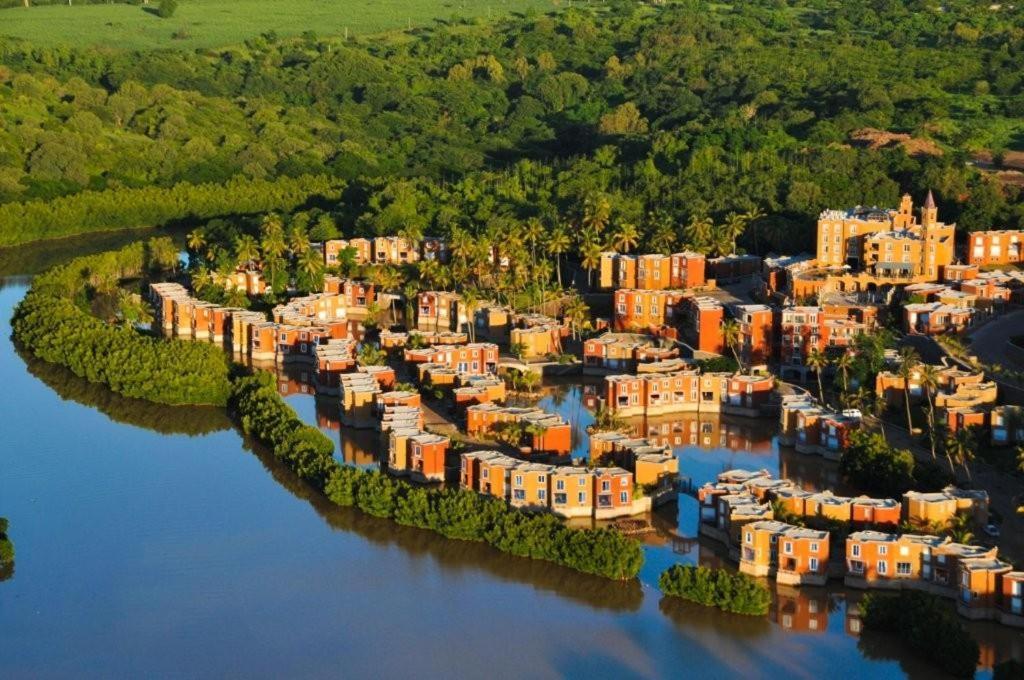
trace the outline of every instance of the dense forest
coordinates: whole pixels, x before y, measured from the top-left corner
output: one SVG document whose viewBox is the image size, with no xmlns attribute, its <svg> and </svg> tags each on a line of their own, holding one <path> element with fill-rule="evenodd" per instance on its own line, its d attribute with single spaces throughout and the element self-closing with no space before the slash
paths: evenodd
<svg viewBox="0 0 1024 680">
<path fill-rule="evenodd" d="M 0 43 L 0 202 L 37 202 L 63 197 L 72 215 L 76 201 L 125 200 L 125 191 L 142 187 L 327 175 L 348 183 L 335 217 L 346 232 L 383 233 L 410 224 L 429 233 L 461 227 L 472 232 L 535 216 L 551 226 L 576 224 L 588 202 L 607 201 L 609 222 L 635 224 L 642 237 L 667 239 L 693 218 L 724 220 L 729 213 L 765 214 L 739 240 L 748 250 L 798 249 L 813 218 L 823 207 L 895 203 L 900 191 L 935 189 L 945 217 L 968 229 L 1024 224 L 1018 186 L 1002 183 L 968 163 L 973 152 L 990 151 L 997 160 L 1024 145 L 1024 12 L 1011 6 L 959 0 L 942 5 L 915 1 L 754 0 L 725 7 L 692 0 L 655 7 L 627 1 L 479 24 L 440 25 L 385 40 L 347 41 L 310 34 L 286 41 L 269 34 L 220 50 L 132 53 Z M 0 213 L 0 228 L 52 234 L 30 206 Z M 890 143 L 870 131 L 905 133 L 910 138 Z M 108 227 L 140 226 L 119 213 Z"/>
</svg>

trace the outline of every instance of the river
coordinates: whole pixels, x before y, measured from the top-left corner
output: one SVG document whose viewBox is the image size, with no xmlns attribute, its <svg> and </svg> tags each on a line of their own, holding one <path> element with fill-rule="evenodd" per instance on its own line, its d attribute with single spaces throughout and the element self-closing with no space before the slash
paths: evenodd
<svg viewBox="0 0 1024 680">
<path fill-rule="evenodd" d="M 936 677 L 936 670 L 887 641 L 856 635 L 855 594 L 840 587 L 781 591 L 769 617 L 740 617 L 661 598 L 656 587 L 658 572 L 674 562 L 718 564 L 722 560 L 716 546 L 696 540 L 695 507 L 688 498 L 655 516 L 658 532 L 645 538 L 646 563 L 639 583 L 616 584 L 543 563 L 509 557 L 483 546 L 456 542 L 331 506 L 245 440 L 219 410 L 161 407 L 122 398 L 54 367 L 20 356 L 11 344 L 9 317 L 34 272 L 62 251 L 0 257 L 0 412 L 5 416 L 0 445 L 0 515 L 8 516 L 17 556 L 13 577 L 0 584 L 0 677 L 246 676 L 447 677 L 764 677 Z M 683 473 L 698 483 L 728 467 L 763 467 L 813 487 L 832 483 L 834 473 L 821 463 L 780 451 L 765 424 L 748 420 L 708 419 L 697 426 L 700 440 L 675 446 Z M 315 408 L 312 397 L 298 394 L 287 397 L 305 419 L 318 424 L 338 442 L 339 456 L 367 464 L 373 440 L 336 430 L 328 408 Z M 970 626 L 982 642 L 984 667 L 1009 656 L 1024 657 L 1023 634 L 991 624 Z M 540 403 L 577 421 L 581 433 L 588 417 L 581 387 L 560 383 Z"/>
</svg>

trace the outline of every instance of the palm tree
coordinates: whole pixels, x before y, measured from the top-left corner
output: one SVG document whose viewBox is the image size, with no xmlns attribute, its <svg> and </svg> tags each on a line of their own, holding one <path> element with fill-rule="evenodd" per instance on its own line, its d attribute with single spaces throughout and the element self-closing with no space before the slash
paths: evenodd
<svg viewBox="0 0 1024 680">
<path fill-rule="evenodd" d="M 736 241 L 745 231 L 748 224 L 748 220 L 746 214 L 738 214 L 734 212 L 730 212 L 726 217 L 722 229 L 726 238 L 727 238 L 730 246 L 730 253 L 735 252 L 736 248 Z"/>
<path fill-rule="evenodd" d="M 602 249 L 596 242 L 591 242 L 583 245 L 581 252 L 581 264 L 587 271 L 587 281 L 588 289 L 592 284 L 592 272 L 600 266 Z"/>
<path fill-rule="evenodd" d="M 670 253 L 674 248 L 677 236 L 674 228 L 671 224 L 665 223 L 659 223 L 655 228 L 649 239 L 649 243 L 652 251 L 662 253 Z"/>
<path fill-rule="evenodd" d="M 580 335 L 580 330 L 583 325 L 589 318 L 590 310 L 588 306 L 580 296 L 575 295 L 568 301 L 563 309 L 563 316 L 569 319 L 571 332 L 574 339 L 578 339 Z"/>
<path fill-rule="evenodd" d="M 737 363 L 738 370 L 742 371 L 743 366 L 738 353 L 737 348 L 742 337 L 742 330 L 740 324 L 734 319 L 727 319 L 722 326 L 722 334 L 724 343 L 732 352 Z"/>
<path fill-rule="evenodd" d="M 843 352 L 832 359 L 832 364 L 835 368 L 842 378 L 842 389 L 844 393 L 848 391 L 849 387 L 849 373 L 851 369 L 853 361 L 852 356 L 847 352 Z"/>
<path fill-rule="evenodd" d="M 829 365 L 829 361 L 826 355 L 818 349 L 813 349 L 809 354 L 807 358 L 807 365 L 815 370 L 817 382 L 819 390 L 819 398 L 824 405 L 825 399 L 822 383 L 822 373 L 824 368 Z"/>
<path fill-rule="evenodd" d="M 523 229 L 523 239 L 530 244 L 532 261 L 537 262 L 537 245 L 543 237 L 545 232 L 543 223 L 538 217 L 531 217 L 525 223 Z"/>
<path fill-rule="evenodd" d="M 288 235 L 288 241 L 289 249 L 296 258 L 310 250 L 310 244 L 307 232 L 299 227 L 296 227 L 291 229 Z"/>
<path fill-rule="evenodd" d="M 607 197 L 603 194 L 592 194 L 585 199 L 584 206 L 584 212 L 582 220 L 582 225 L 585 230 L 592 232 L 595 236 L 599 238 L 607 226 L 611 213 L 611 204 Z"/>
<path fill-rule="evenodd" d="M 247 234 L 243 234 L 235 239 L 235 254 L 239 264 L 244 264 L 246 268 L 251 270 L 255 262 L 260 256 L 259 246 L 255 238 Z"/>
<path fill-rule="evenodd" d="M 480 303 L 480 296 L 477 290 L 472 288 L 466 288 L 460 293 L 466 312 L 468 319 L 468 333 L 470 342 L 475 342 L 475 313 Z"/>
<path fill-rule="evenodd" d="M 628 254 L 631 248 L 637 246 L 639 239 L 639 232 L 635 224 L 624 222 L 618 225 L 612 236 L 612 243 L 615 249 Z"/>
<path fill-rule="evenodd" d="M 268 223 L 265 219 L 263 227 L 263 234 L 260 242 L 263 253 L 266 258 L 279 258 L 283 256 L 287 250 L 287 245 L 285 241 L 283 232 L 280 227 L 275 228 L 273 222 Z"/>
<path fill-rule="evenodd" d="M 196 253 L 203 248 L 206 244 L 205 234 L 201 228 L 197 228 L 188 233 L 186 238 L 188 249 Z"/>
<path fill-rule="evenodd" d="M 148 306 L 144 303 L 139 295 L 130 293 L 122 289 L 118 294 L 118 312 L 122 322 L 126 328 L 131 328 L 138 324 L 147 324 L 153 322 L 153 316 Z"/>
<path fill-rule="evenodd" d="M 419 290 L 419 286 L 413 281 L 407 281 L 402 288 L 402 293 L 405 300 L 405 317 L 404 321 L 406 328 L 411 328 L 415 317 L 415 302 L 418 296 Z"/>
<path fill-rule="evenodd" d="M 908 432 L 913 433 L 913 429 L 912 416 L 910 406 L 910 384 L 916 367 L 920 362 L 918 354 L 913 348 L 904 346 L 899 350 L 900 360 L 898 373 L 903 380 L 907 427 Z"/>
<path fill-rule="evenodd" d="M 960 513 L 955 515 L 950 519 L 947 533 L 954 543 L 969 544 L 973 542 L 974 536 L 972 532 L 972 520 L 969 514 Z"/>
<path fill-rule="evenodd" d="M 931 364 L 922 364 L 920 371 L 920 379 L 922 388 L 926 396 L 928 407 L 927 417 L 931 452 L 934 460 L 937 455 L 937 439 L 935 431 L 935 415 L 933 395 L 933 391 L 938 387 L 939 381 L 939 372 L 936 366 Z"/>
<path fill-rule="evenodd" d="M 297 267 L 298 277 L 302 282 L 301 288 L 309 292 L 319 291 L 323 288 L 324 262 L 317 252 L 308 248 L 298 256 Z"/>
<path fill-rule="evenodd" d="M 975 439 L 973 434 L 968 428 L 960 428 L 948 434 L 945 441 L 945 453 L 950 466 L 951 472 L 954 472 L 954 462 L 962 466 L 969 480 L 971 479 L 969 464 L 974 458 Z"/>
<path fill-rule="evenodd" d="M 561 269 L 561 256 L 570 249 L 571 242 L 570 238 L 563 227 L 557 226 L 548 234 L 547 245 L 547 252 L 555 258 L 557 280 L 559 289 L 563 288 Z"/>
<path fill-rule="evenodd" d="M 714 226 L 710 218 L 697 215 L 694 215 L 684 229 L 684 236 L 688 246 L 693 249 L 702 253 L 707 251 L 711 245 Z"/>
</svg>

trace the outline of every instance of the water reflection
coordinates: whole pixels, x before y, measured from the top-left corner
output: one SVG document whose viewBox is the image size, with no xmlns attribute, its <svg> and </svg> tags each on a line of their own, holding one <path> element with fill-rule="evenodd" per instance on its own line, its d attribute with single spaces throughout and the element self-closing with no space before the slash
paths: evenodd
<svg viewBox="0 0 1024 680">
<path fill-rule="evenodd" d="M 192 436 L 204 435 L 229 428 L 233 425 L 223 409 L 211 407 L 169 406 L 123 396 L 113 392 L 104 386 L 80 378 L 64 367 L 39 360 L 21 350 L 15 350 L 25 364 L 27 371 L 45 384 L 64 400 L 69 400 L 95 409 L 105 414 L 113 421 L 147 429 L 164 434 L 184 434 Z"/>
<path fill-rule="evenodd" d="M 639 581 L 617 582 L 586 575 L 570 569 L 544 562 L 511 556 L 480 543 L 445 539 L 430 531 L 399 525 L 389 520 L 376 518 L 355 509 L 340 507 L 328 501 L 324 495 L 304 482 L 260 445 L 246 436 L 245 448 L 253 453 L 277 482 L 298 498 L 308 502 L 324 520 L 336 529 L 354 533 L 380 546 L 396 546 L 413 556 L 428 557 L 449 570 L 460 571 L 478 569 L 502 580 L 529 584 L 539 590 L 555 593 L 591 607 L 621 612 L 638 610 L 644 595 Z"/>
</svg>

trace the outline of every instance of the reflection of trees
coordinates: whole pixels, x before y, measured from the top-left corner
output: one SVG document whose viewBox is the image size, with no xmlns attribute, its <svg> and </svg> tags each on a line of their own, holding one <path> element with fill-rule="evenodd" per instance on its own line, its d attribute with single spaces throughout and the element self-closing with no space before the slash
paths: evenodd
<svg viewBox="0 0 1024 680">
<path fill-rule="evenodd" d="M 103 385 L 92 383 L 75 375 L 65 367 L 40 360 L 20 350 L 15 351 L 25 361 L 28 372 L 45 384 L 62 398 L 99 410 L 114 421 L 140 427 L 163 434 L 202 435 L 231 428 L 231 422 L 223 409 L 212 407 L 167 406 L 139 399 L 128 398 L 113 392 Z"/>
<path fill-rule="evenodd" d="M 733 638 L 740 642 L 771 633 L 771 625 L 767 618 L 762 616 L 747 616 L 722 612 L 676 597 L 662 597 L 659 603 L 659 608 L 675 625 L 689 633 L 694 630 L 716 634 L 726 638 Z"/>
<path fill-rule="evenodd" d="M 158 235 L 170 235 L 178 241 L 183 233 L 181 229 L 166 230 L 145 229 L 123 231 L 91 233 L 76 237 L 50 240 L 18 247 L 0 249 L 0 277 L 36 274 L 72 258 L 120 248 L 132 242 L 149 238 Z"/>
<path fill-rule="evenodd" d="M 940 676 L 940 669 L 928 663 L 925 658 L 915 655 L 904 646 L 900 640 L 890 634 L 864 632 L 858 639 L 857 645 L 858 649 L 865 659 L 884 661 L 898 661 L 900 669 L 904 675 L 912 680 L 916 679 L 927 680 Z"/>
<path fill-rule="evenodd" d="M 9 562 L 11 563 L 0 564 L 0 582 L 2 582 L 10 579 L 14 577 L 15 566 L 14 562 Z"/>
<path fill-rule="evenodd" d="M 357 534 L 375 544 L 385 546 L 397 546 L 413 556 L 430 558 L 449 570 L 478 569 L 504 581 L 528 584 L 544 591 L 549 591 L 592 607 L 621 612 L 637 611 L 641 605 L 643 594 L 639 581 L 618 582 L 589 575 L 542 561 L 511 556 L 480 543 L 446 539 L 432 532 L 403 526 L 388 520 L 375 518 L 352 508 L 339 507 L 330 502 L 320 493 L 299 480 L 292 471 L 278 462 L 270 453 L 247 437 L 244 446 L 252 450 L 275 480 L 297 497 L 307 501 L 333 528 Z"/>
</svg>

